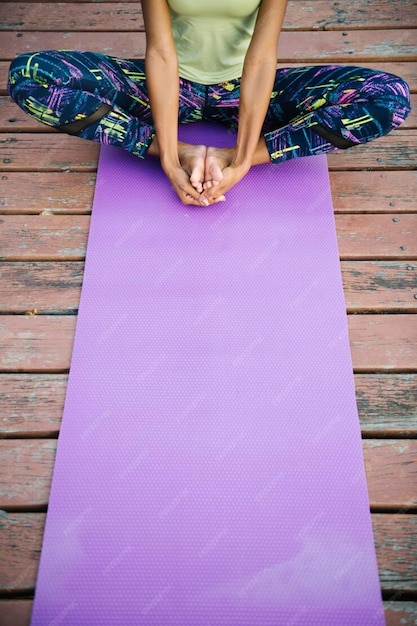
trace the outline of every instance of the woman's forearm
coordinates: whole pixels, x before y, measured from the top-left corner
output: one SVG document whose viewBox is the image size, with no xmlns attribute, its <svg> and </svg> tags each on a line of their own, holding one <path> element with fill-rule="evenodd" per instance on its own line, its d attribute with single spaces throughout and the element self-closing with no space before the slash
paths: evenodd
<svg viewBox="0 0 417 626">
<path fill-rule="evenodd" d="M 157 50 L 152 50 L 147 52 L 145 59 L 146 78 L 152 114 L 157 138 L 161 164 L 164 169 L 179 166 L 178 149 L 178 113 L 179 91 L 178 65 L 175 54 L 169 57 Z"/>
<path fill-rule="evenodd" d="M 264 59 L 260 62 L 249 62 L 245 64 L 242 76 L 240 92 L 239 124 L 234 164 L 245 169 L 249 169 L 259 140 L 262 128 L 268 108 L 276 72 L 276 57 L 268 59 Z"/>
<path fill-rule="evenodd" d="M 158 145 L 161 164 L 165 171 L 179 166 L 178 149 L 178 120 L 179 90 L 178 61 L 172 33 L 170 12 L 167 0 L 141 0 L 146 32 L 145 69 L 147 86 Z"/>
<path fill-rule="evenodd" d="M 239 116 L 239 125 L 235 159 L 234 164 L 239 167 L 250 167 L 259 139 L 269 104 L 276 73 L 278 41 L 286 10 L 287 0 L 262 0 L 259 10 L 257 20 L 251 42 L 245 57 L 241 82 Z"/>
</svg>

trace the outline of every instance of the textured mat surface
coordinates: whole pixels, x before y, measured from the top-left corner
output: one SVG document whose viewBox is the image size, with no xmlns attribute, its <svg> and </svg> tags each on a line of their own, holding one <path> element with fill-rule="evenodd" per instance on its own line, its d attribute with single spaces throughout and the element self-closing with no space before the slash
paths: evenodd
<svg viewBox="0 0 417 626">
<path fill-rule="evenodd" d="M 156 161 L 142 162 L 116 148 L 102 147 L 83 287 L 63 422 L 59 442 L 31 625 L 258 626 L 377 626 L 384 623 L 364 471 L 340 268 L 325 156 L 254 168 L 228 195 L 227 203 L 205 208 L 185 207 L 177 200 Z M 194 126 L 183 131 L 196 142 L 200 132 L 209 144 L 232 141 L 227 131 Z"/>
</svg>

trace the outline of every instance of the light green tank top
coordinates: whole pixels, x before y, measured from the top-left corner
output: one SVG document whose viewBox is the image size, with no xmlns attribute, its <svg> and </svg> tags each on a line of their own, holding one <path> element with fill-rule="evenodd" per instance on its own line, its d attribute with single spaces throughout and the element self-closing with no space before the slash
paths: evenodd
<svg viewBox="0 0 417 626">
<path fill-rule="evenodd" d="M 180 76 L 189 80 L 205 84 L 214 84 L 227 81 L 241 76 L 245 54 L 249 45 L 254 28 L 259 7 L 261 0 L 167 0 L 170 8 L 174 41 L 178 56 Z"/>
</svg>

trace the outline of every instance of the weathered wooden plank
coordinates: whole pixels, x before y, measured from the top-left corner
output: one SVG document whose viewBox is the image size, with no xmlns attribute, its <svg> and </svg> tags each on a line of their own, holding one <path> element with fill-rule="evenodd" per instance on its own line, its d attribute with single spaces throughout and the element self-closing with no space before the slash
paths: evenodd
<svg viewBox="0 0 417 626">
<path fill-rule="evenodd" d="M 380 509 L 385 507 L 400 508 L 402 513 L 409 513 L 417 510 L 417 492 L 416 488 L 417 480 L 417 440 L 397 439 L 365 439 L 363 443 L 364 459 L 368 486 L 369 498 L 373 509 Z"/>
<path fill-rule="evenodd" d="M 397 601 L 394 596 L 401 598 L 403 594 L 400 590 L 392 594 L 393 600 L 384 602 L 384 613 L 386 622 L 386 626 L 416 626 L 417 622 L 417 603 L 411 602 Z"/>
<path fill-rule="evenodd" d="M 0 239 L 1 261 L 58 261 L 83 260 L 85 256 L 90 219 L 90 215 L 3 215 L 0 219 Z M 411 260 L 417 258 L 417 214 L 403 214 L 399 216 L 390 214 L 340 214 L 335 216 L 340 255 L 343 260 Z"/>
<path fill-rule="evenodd" d="M 393 372 L 417 372 L 417 316 L 411 314 L 399 315 L 352 315 L 348 317 L 348 321 L 351 351 L 355 370 L 360 373 L 380 371 Z"/>
<path fill-rule="evenodd" d="M 360 172 L 330 171 L 330 181 L 334 208 L 336 212 L 359 212 L 363 213 L 370 212 L 415 212 L 417 208 L 417 171 L 366 171 Z"/>
<path fill-rule="evenodd" d="M 0 135 L 0 171 L 8 172 L 13 171 L 37 171 L 41 170 L 58 171 L 63 170 L 96 171 L 99 145 L 91 141 L 84 140 L 61 133 L 9 133 L 5 135 Z M 371 169 L 378 170 L 403 168 L 414 170 L 417 159 L 417 130 L 399 130 L 366 144 L 339 151 L 328 155 L 329 170 L 364 170 Z"/>
<path fill-rule="evenodd" d="M 392 169 L 398 169 L 403 168 L 414 169 L 417 161 L 417 131 L 412 129 L 408 130 L 402 130 L 400 129 L 374 141 L 347 149 L 328 154 L 328 164 L 330 169 L 335 170 L 348 170 L 381 169 L 385 168 Z"/>
<path fill-rule="evenodd" d="M 67 374 L 0 374 L 0 424 L 4 436 L 19 437 L 39 437 L 56 436 L 59 431 L 63 411 L 67 380 Z M 417 375 L 413 374 L 355 374 L 356 395 L 362 432 L 365 436 L 413 437 L 417 436 Z"/>
<path fill-rule="evenodd" d="M 28 215 L 10 216 L 1 216 L 0 247 L 3 260 L 55 260 L 83 260 L 85 256 L 90 216 L 78 215 L 71 216 L 65 215 Z"/>
<path fill-rule="evenodd" d="M 59 0 L 65 4 L 68 2 L 73 2 L 83 4 L 87 1 L 91 2 L 95 4 L 99 7 L 101 3 L 113 2 L 116 0 Z M 49 0 L 27 0 L 29 4 L 30 3 L 47 3 L 51 1 Z M 124 0 L 124 2 L 130 3 L 137 2 L 137 0 Z M 22 1 L 20 0 L 7 0 L 14 3 L 19 3 Z"/>
<path fill-rule="evenodd" d="M 417 259 L 417 214 L 405 214 L 401 215 L 379 214 L 368 215 L 364 214 L 341 214 L 336 216 L 336 224 L 340 257 L 346 260 L 362 259 L 366 260 L 381 259 Z"/>
<path fill-rule="evenodd" d="M 30 621 L 33 601 L 30 599 L 0 599 L 0 626 L 30 626 Z"/>
<path fill-rule="evenodd" d="M 391 62 L 382 58 L 378 62 L 374 63 L 370 61 L 366 62 L 366 66 L 371 68 L 390 73 L 400 76 L 406 80 L 410 87 L 411 91 L 416 92 L 417 90 L 417 62 Z M 6 87 L 7 81 L 7 75 L 9 66 L 9 62 L 5 61 L 0 61 L 0 95 L 6 95 L 7 93 Z M 301 63 L 294 64 L 290 63 L 286 63 L 285 66 L 299 66 Z M 346 65 L 357 65 L 357 63 L 346 63 Z M 323 64 L 325 62 L 319 62 L 319 64 Z M 282 66 L 281 62 L 278 66 Z"/>
<path fill-rule="evenodd" d="M 52 313 L 76 312 L 78 308 L 83 277 L 84 263 L 80 262 L 46 262 L 44 263 L 8 263 L 0 264 L 0 279 L 2 286 L 0 297 L 0 311 L 20 313 L 30 311 Z"/>
<path fill-rule="evenodd" d="M 382 588 L 392 590 L 417 590 L 417 515 L 392 514 L 373 514 L 372 519 L 379 571 L 379 576 Z M 391 604 L 401 599 L 401 594 L 392 595 Z"/>
<path fill-rule="evenodd" d="M 12 595 L 18 592 L 27 591 L 32 591 L 35 585 L 42 543 L 46 513 L 23 513 L 13 514 L 0 511 L 0 550 L 2 554 L 2 559 L 0 565 L 0 591 Z M 27 608 L 20 606 L 19 608 L 26 616 Z M 0 617 L 0 625 L 3 623 Z"/>
<path fill-rule="evenodd" d="M 392 438 L 410 436 L 415 437 L 417 432 L 417 374 L 393 374 L 389 375 L 383 374 L 355 374 L 356 395 L 362 433 L 368 437 L 381 435 L 388 436 Z"/>
<path fill-rule="evenodd" d="M 48 500 L 56 449 L 56 439 L 2 439 L 0 443 L 0 508 L 6 510 L 10 508 L 15 510 L 46 506 Z M 363 452 L 371 507 L 376 511 L 381 511 L 385 508 L 397 509 L 402 513 L 409 513 L 417 509 L 417 495 L 415 487 L 417 476 L 417 440 L 402 440 L 381 439 L 381 440 L 363 440 Z M 89 439 L 92 435 L 86 428 L 84 440 Z M 352 476 L 352 481 L 359 480 L 361 476 Z"/>
<path fill-rule="evenodd" d="M 67 170 L 63 172 L 9 172 L 0 176 L 1 183 L 0 190 L 0 214 L 14 213 L 35 214 L 46 212 L 75 214 L 91 213 L 96 177 L 95 172 L 89 173 L 75 172 Z M 342 194 L 347 193 L 345 183 L 341 183 Z M 400 206 L 404 205 L 400 201 Z"/>
<path fill-rule="evenodd" d="M 392 311 L 417 312 L 417 264 L 411 262 L 407 263 L 378 261 L 368 262 L 354 262 L 344 261 L 341 265 L 346 304 L 348 312 L 363 311 Z"/>
<path fill-rule="evenodd" d="M 58 133 L 55 129 L 39 122 L 30 117 L 11 100 L 9 96 L 0 96 L 0 132 L 47 132 Z M 417 95 L 412 93 L 411 100 L 412 110 L 401 127 L 402 130 L 417 128 Z"/>
<path fill-rule="evenodd" d="M 0 170 L 5 172 L 16 171 L 29 172 L 43 170 L 55 171 L 72 170 L 95 172 L 97 168 L 99 145 L 94 142 L 85 140 L 62 133 L 45 133 L 41 134 L 25 133 L 17 133 L 13 135 L 9 133 L 5 135 L 0 135 Z"/>
<path fill-rule="evenodd" d="M 56 439 L 11 440 L 2 439 L 0 443 L 0 509 L 14 508 L 41 507 L 46 506 L 48 501 L 57 444 Z"/>
<path fill-rule="evenodd" d="M 395 591 L 416 590 L 417 586 L 417 516 L 400 514 L 391 515 L 385 514 L 373 514 L 372 519 L 380 582 L 383 589 Z M 402 595 L 399 593 L 388 602 L 386 608 L 394 603 L 395 599 L 400 600 Z"/>
<path fill-rule="evenodd" d="M 368 30 L 297 32 L 283 32 L 281 35 L 277 55 L 281 63 L 340 62 L 374 62 L 378 60 L 403 61 L 415 61 L 416 57 L 415 31 L 411 28 L 398 30 Z M 95 32 L 52 32 L 28 31 L 26 32 L 3 32 L 0 50 L 0 60 L 12 60 L 16 54 L 44 49 L 69 49 L 92 50 L 116 56 L 143 58 L 145 50 L 145 33 L 113 32 L 109 33 Z"/>
<path fill-rule="evenodd" d="M 83 276 L 84 263 L 79 262 L 4 262 L 0 264 L 0 278 L 2 286 L 0 294 L 0 312 L 23 313 L 29 311 L 50 314 L 54 313 L 77 312 Z M 341 266 L 347 307 L 349 312 L 362 311 L 390 311 L 417 312 L 417 264 L 412 262 L 400 262 L 378 261 L 369 262 L 353 261 L 343 261 Z"/>
<path fill-rule="evenodd" d="M 38 30 L 47 31 L 116 31 L 123 32 L 143 30 L 144 27 L 140 3 L 115 2 L 99 5 L 91 3 L 37 3 L 5 2 L 2 7 L 1 16 L 1 28 L 5 30 L 26 31 Z M 357 0 L 353 3 L 330 3 L 325 0 L 315 0 L 309 3 L 302 3 L 289 0 L 283 30 L 309 30 L 405 28 L 417 27 L 416 7 L 415 0 L 401 0 L 395 4 L 389 0 Z"/>
<path fill-rule="evenodd" d="M 60 375 L 35 374 L 12 374 L 8 375 L 0 375 L 0 423 L 3 436 L 49 437 L 58 435 L 63 411 L 68 376 L 64 374 Z"/>
<path fill-rule="evenodd" d="M 69 369 L 76 320 L 76 316 L 9 316 L 0 316 L 0 336 L 2 343 L 2 350 L 0 354 L 0 371 L 12 372 L 33 371 L 39 371 L 47 373 L 62 372 Z"/>
<path fill-rule="evenodd" d="M 133 32 L 144 31 L 144 26 L 140 2 L 133 3 L 127 2 L 107 2 L 101 5 L 85 1 L 81 4 L 70 2 L 44 2 L 26 3 L 16 2 L 4 2 L 2 6 L 0 28 L 4 30 L 23 31 L 64 31 Z M 381 15 L 378 19 L 386 21 L 388 9 L 384 10 L 385 18 Z M 407 21 L 403 27 L 407 28 Z M 410 14 L 411 23 L 413 19 Z"/>
<path fill-rule="evenodd" d="M 117 0 L 60 0 L 63 4 L 76 2 L 77 3 L 84 4 L 86 1 L 94 3 L 99 8 L 101 3 L 115 2 Z M 44 3 L 50 3 L 50 0 L 27 0 L 28 3 L 35 3 L 39 4 Z M 22 0 L 8 0 L 9 2 L 16 3 L 20 3 Z M 124 2 L 129 3 L 137 2 L 137 0 L 124 0 Z M 294 0 L 297 1 L 299 0 Z"/>
<path fill-rule="evenodd" d="M 0 335 L 2 342 L 2 350 L 0 354 L 0 371 L 9 372 L 33 372 L 56 373 L 64 372 L 69 368 L 71 352 L 75 328 L 75 316 L 43 315 L 22 316 L 18 315 L 0 315 Z M 390 372 L 406 373 L 417 371 L 417 316 L 412 314 L 390 315 L 377 315 L 348 315 L 349 334 L 354 368 L 359 373 Z M 337 346 L 340 336 L 329 337 L 329 354 Z"/>
<path fill-rule="evenodd" d="M 0 214 L 37 214 L 47 210 L 56 213 L 87 213 L 91 212 L 96 177 L 94 173 L 86 173 L 66 170 L 65 172 L 9 172 L 1 174 L 0 199 Z M 417 206 L 417 171 L 405 170 L 403 171 L 380 171 L 362 172 L 330 171 L 330 180 L 334 210 L 343 213 L 394 213 L 416 212 Z"/>
<path fill-rule="evenodd" d="M 417 104 L 417 98 L 416 94 L 411 94 L 411 98 L 410 98 L 412 109 L 409 115 L 406 119 L 401 127 L 401 128 L 405 130 L 406 129 L 417 128 L 417 114 L 416 110 Z"/>
<path fill-rule="evenodd" d="M 388 29 L 413 27 L 416 22 L 416 5 L 414 0 L 397 2 L 378 0 L 374 2 L 370 0 L 357 0 L 353 3 L 330 3 L 325 0 L 315 0 L 309 3 L 294 1 L 288 4 L 284 26 L 287 30 L 304 30 L 363 29 L 384 28 Z"/>
<path fill-rule="evenodd" d="M 146 39 L 144 33 L 130 32 L 119 33 L 115 32 L 105 33 L 99 32 L 95 33 L 83 32 L 44 32 L 40 31 L 22 32 L 7 32 L 3 31 L 0 45 L 0 59 L 4 61 L 12 60 L 18 54 L 46 49 L 89 50 L 127 58 L 144 58 Z M 406 57 L 395 60 L 413 60 Z"/>
</svg>

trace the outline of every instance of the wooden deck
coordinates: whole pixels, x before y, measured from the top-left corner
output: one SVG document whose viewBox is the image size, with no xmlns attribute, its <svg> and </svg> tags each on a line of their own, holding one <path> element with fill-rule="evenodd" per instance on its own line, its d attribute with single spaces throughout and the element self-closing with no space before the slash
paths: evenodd
<svg viewBox="0 0 417 626">
<path fill-rule="evenodd" d="M 99 146 L 54 132 L 30 120 L 7 98 L 5 85 L 8 63 L 19 52 L 49 48 L 91 49 L 128 57 L 144 56 L 143 24 L 138 0 L 124 2 L 1 2 L 0 11 L 2 26 L 0 64 L 0 278 L 0 414 L 2 434 L 0 440 L 0 626 L 22 626 L 29 623 L 55 451 L 62 412 L 81 285 Z M 367 146 L 331 155 L 328 160 L 339 242 L 371 509 L 387 625 L 417 625 L 417 122 L 417 112 L 413 111 L 402 128 Z M 364 65 L 397 73 L 408 80 L 417 104 L 417 0 L 358 0 L 348 3 L 319 0 L 290 0 L 278 57 L 283 65 L 337 62 Z"/>
</svg>

